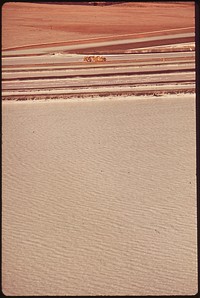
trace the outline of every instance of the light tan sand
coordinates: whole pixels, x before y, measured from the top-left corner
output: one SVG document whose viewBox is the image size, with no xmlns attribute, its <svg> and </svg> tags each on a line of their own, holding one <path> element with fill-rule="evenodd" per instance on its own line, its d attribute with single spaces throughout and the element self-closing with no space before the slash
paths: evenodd
<svg viewBox="0 0 200 298">
<path fill-rule="evenodd" d="M 195 104 L 194 95 L 188 96 L 181 96 L 155 99 L 151 98 L 134 99 L 134 97 L 121 100 L 88 101 L 28 102 L 3 102 L 3 233 L 2 278 L 3 290 L 6 295 L 172 295 L 188 295 L 197 293 L 196 199 L 195 120 Z"/>
</svg>

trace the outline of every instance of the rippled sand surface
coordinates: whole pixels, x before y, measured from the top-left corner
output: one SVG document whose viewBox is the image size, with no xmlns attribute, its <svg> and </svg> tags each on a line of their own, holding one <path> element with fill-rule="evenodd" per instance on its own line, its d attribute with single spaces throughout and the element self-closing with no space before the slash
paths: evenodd
<svg viewBox="0 0 200 298">
<path fill-rule="evenodd" d="M 182 97 L 153 98 L 87 101 L 12 102 L 3 102 L 2 118 L 3 124 L 3 202 L 2 207 L 3 225 L 2 278 L 3 290 L 6 295 L 187 295 L 197 293 L 196 208 L 196 188 L 195 99 L 194 95 Z"/>
</svg>

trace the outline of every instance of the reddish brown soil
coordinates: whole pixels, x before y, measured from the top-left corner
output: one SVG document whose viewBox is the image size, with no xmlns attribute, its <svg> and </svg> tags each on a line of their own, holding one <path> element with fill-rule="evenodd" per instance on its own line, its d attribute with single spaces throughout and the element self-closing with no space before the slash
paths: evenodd
<svg viewBox="0 0 200 298">
<path fill-rule="evenodd" d="M 194 2 L 180 3 L 143 3 L 133 3 L 104 6 L 70 5 L 43 4 L 33 3 L 5 3 L 2 9 L 2 47 L 3 49 L 27 45 L 36 44 L 52 43 L 67 42 L 80 39 L 84 39 L 113 36 L 124 34 L 131 34 L 188 27 L 194 27 Z M 191 28 L 191 33 L 195 30 Z"/>
<path fill-rule="evenodd" d="M 191 37 L 187 37 L 189 38 L 183 38 L 164 40 L 141 42 L 128 44 L 114 45 L 105 46 L 99 47 L 90 48 L 86 49 L 74 50 L 68 50 L 67 53 L 72 53 L 98 54 L 111 54 L 109 53 L 116 54 L 123 53 L 127 50 L 132 48 L 135 49 L 144 47 L 148 47 L 172 44 L 189 42 L 193 42 L 195 38 Z"/>
</svg>

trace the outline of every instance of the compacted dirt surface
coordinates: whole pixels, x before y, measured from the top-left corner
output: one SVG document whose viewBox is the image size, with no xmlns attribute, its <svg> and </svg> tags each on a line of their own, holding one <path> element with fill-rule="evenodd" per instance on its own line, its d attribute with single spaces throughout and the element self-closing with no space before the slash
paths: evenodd
<svg viewBox="0 0 200 298">
<path fill-rule="evenodd" d="M 22 99 L 62 96 L 99 94 L 103 95 L 116 94 L 156 94 L 160 92 L 193 92 L 195 80 L 194 71 L 195 66 L 194 62 L 195 50 L 194 41 L 195 37 L 194 30 L 194 3 L 185 2 L 173 3 L 162 2 L 158 3 L 120 3 L 109 5 L 82 5 L 76 5 L 70 4 L 19 3 L 6 3 L 3 7 L 2 36 L 2 57 L 3 99 Z M 83 58 L 88 55 L 102 55 L 106 58 L 105 62 L 93 63 L 86 63 Z"/>
<path fill-rule="evenodd" d="M 93 38 L 113 36 L 148 32 L 181 28 L 186 27 L 194 27 L 194 3 L 190 2 L 168 3 L 128 3 L 105 6 L 81 5 L 61 5 L 49 4 L 27 3 L 11 3 L 7 2 L 2 9 L 2 47 L 3 49 L 33 44 L 38 44 L 64 42 Z"/>
<path fill-rule="evenodd" d="M 69 5 L 29 3 L 8 3 L 3 6 L 2 39 L 2 57 L 3 99 L 14 99 L 18 100 L 62 97 L 95 95 L 146 94 L 161 94 L 165 92 L 194 92 L 195 85 L 194 60 L 195 55 L 194 38 L 194 3 L 151 3 L 128 3 L 108 5 Z M 102 55 L 106 58 L 106 62 L 94 63 L 88 63 L 83 61 L 86 55 Z"/>
</svg>

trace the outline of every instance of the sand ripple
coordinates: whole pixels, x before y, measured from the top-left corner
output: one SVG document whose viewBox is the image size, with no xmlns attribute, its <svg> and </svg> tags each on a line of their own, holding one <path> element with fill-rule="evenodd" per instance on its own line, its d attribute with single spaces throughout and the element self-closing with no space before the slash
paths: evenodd
<svg viewBox="0 0 200 298">
<path fill-rule="evenodd" d="M 187 295 L 197 293 L 197 272 L 196 229 L 195 126 L 194 95 L 186 97 L 173 97 L 158 99 L 74 102 L 33 102 L 3 103 L 3 204 L 2 208 L 3 220 L 3 291 L 8 295 L 169 295 Z"/>
</svg>

